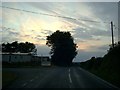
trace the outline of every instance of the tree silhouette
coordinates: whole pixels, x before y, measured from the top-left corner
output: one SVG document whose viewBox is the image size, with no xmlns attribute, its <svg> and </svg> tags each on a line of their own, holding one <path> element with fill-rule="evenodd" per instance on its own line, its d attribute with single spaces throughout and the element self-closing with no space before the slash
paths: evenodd
<svg viewBox="0 0 120 90">
<path fill-rule="evenodd" d="M 71 65 L 72 63 L 73 58 L 75 57 L 77 53 L 76 49 L 77 47 L 75 43 L 73 42 L 73 38 L 70 33 L 71 32 L 60 32 L 58 29 L 57 31 L 52 34 L 53 35 L 47 36 L 47 40 L 46 45 L 49 45 L 47 46 L 51 47 L 51 53 L 50 51 L 52 63 L 58 65 L 66 65 L 64 66 L 68 65 Z"/>
<path fill-rule="evenodd" d="M 34 44 L 29 42 L 22 43 L 24 42 L 18 43 L 18 41 L 13 41 L 15 42 L 5 44 L 4 42 L 2 45 L 2 52 L 12 52 L 10 53 L 16 52 L 27 53 L 31 52 L 36 53 L 35 50 L 36 52 L 36 48 Z"/>
</svg>

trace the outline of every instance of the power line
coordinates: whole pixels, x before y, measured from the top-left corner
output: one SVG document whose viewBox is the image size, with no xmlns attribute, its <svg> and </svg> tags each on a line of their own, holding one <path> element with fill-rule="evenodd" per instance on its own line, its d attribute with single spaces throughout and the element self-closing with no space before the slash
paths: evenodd
<svg viewBox="0 0 120 90">
<path fill-rule="evenodd" d="M 80 20 L 89 22 L 98 23 L 104 23 L 111 24 L 112 36 L 112 44 L 114 48 L 114 43 L 113 30 L 113 25 L 115 28 L 115 24 L 114 26 L 112 22 L 103 22 L 91 20 L 86 20 L 88 19 L 84 20 L 86 19 L 78 19 L 66 16 L 54 15 L 43 13 L 31 11 L 22 9 L 15 8 L 4 6 L 0 6 L 0 7 L 5 8 L 11 9 L 14 10 L 23 11 L 28 13 L 39 14 L 49 16 L 63 18 L 70 19 L 78 21 Z M 11 29 L 9 28 L 4 28 L 7 29 Z"/>
<path fill-rule="evenodd" d="M 103 22 L 91 20 L 83 19 L 78 19 L 71 17 L 66 16 L 54 15 L 43 13 L 31 11 L 22 9 L 15 8 L 4 6 L 0 6 L 0 7 L 5 8 L 11 9 L 14 10 L 23 11 L 28 13 L 39 14 L 49 16 L 56 17 L 69 19 L 76 20 L 80 20 L 89 22 L 98 23 L 106 23 L 109 24 L 107 23 L 111 24 L 108 22 Z"/>
</svg>

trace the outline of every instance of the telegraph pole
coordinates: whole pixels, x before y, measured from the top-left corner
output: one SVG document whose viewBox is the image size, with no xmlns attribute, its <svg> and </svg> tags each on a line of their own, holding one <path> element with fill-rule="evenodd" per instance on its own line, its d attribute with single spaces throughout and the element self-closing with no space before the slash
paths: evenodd
<svg viewBox="0 0 120 90">
<path fill-rule="evenodd" d="M 111 20 L 111 27 L 112 39 L 112 48 L 114 48 L 114 40 L 113 29 L 113 22 Z"/>
</svg>

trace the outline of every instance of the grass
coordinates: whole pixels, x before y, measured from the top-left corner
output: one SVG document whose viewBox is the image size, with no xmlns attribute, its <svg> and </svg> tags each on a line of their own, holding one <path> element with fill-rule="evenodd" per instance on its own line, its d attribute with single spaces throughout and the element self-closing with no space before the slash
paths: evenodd
<svg viewBox="0 0 120 90">
<path fill-rule="evenodd" d="M 17 77 L 14 73 L 6 71 L 2 71 L 2 87 L 4 87 L 12 83 Z"/>
<path fill-rule="evenodd" d="M 24 68 L 22 67 L 26 68 L 29 67 L 27 68 L 33 67 L 31 68 L 35 67 L 38 67 L 42 65 L 40 63 L 28 62 L 21 62 L 11 63 L 3 62 L 2 64 L 2 68 L 7 68 L 5 67 L 10 68 L 21 68 L 19 67 Z"/>
</svg>

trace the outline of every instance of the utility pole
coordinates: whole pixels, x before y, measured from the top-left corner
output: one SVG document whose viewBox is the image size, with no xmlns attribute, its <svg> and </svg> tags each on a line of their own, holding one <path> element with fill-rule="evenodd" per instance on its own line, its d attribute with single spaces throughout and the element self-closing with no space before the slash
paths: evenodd
<svg viewBox="0 0 120 90">
<path fill-rule="evenodd" d="M 114 40 L 113 29 L 113 22 L 111 20 L 111 27 L 112 39 L 112 48 L 114 48 Z"/>
</svg>

